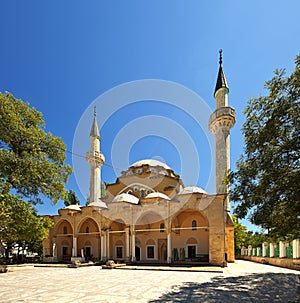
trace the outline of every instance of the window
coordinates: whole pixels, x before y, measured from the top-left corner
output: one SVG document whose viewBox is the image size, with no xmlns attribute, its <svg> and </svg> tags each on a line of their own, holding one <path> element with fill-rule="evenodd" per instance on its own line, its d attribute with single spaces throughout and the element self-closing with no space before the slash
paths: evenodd
<svg viewBox="0 0 300 303">
<path fill-rule="evenodd" d="M 63 229 L 63 234 L 67 234 L 67 226 L 64 226 Z"/>
<path fill-rule="evenodd" d="M 140 191 L 140 197 L 143 198 L 145 197 L 145 191 L 146 190 L 142 189 Z"/>
<path fill-rule="evenodd" d="M 134 192 L 136 192 L 138 191 L 138 187 L 134 187 L 133 191 L 134 189 Z"/>
<path fill-rule="evenodd" d="M 142 169 L 139 169 L 135 172 L 138 174 L 140 174 L 142 171 Z"/>
<path fill-rule="evenodd" d="M 132 190 L 128 190 L 127 194 L 128 192 L 128 194 L 132 194 Z"/>
<path fill-rule="evenodd" d="M 197 230 L 197 222 L 198 221 L 194 220 L 192 222 L 192 230 Z"/>
<path fill-rule="evenodd" d="M 147 259 L 154 259 L 155 253 L 154 255 L 155 250 L 155 246 L 147 246 Z"/>
<path fill-rule="evenodd" d="M 164 223 L 161 223 L 160 226 L 160 231 L 162 234 L 165 230 L 165 226 Z"/>
<path fill-rule="evenodd" d="M 151 193 L 152 192 L 149 188 L 146 193 L 147 193 L 147 195 Z"/>
<path fill-rule="evenodd" d="M 123 259 L 123 246 L 116 246 L 116 259 Z"/>
<path fill-rule="evenodd" d="M 86 230 L 86 231 L 84 232 L 89 233 L 89 227 L 87 225 Z"/>
</svg>

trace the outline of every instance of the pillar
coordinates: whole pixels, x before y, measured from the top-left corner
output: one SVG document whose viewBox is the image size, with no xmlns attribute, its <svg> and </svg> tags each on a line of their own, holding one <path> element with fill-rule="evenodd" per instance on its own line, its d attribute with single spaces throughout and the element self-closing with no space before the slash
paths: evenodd
<svg viewBox="0 0 300 303">
<path fill-rule="evenodd" d="M 106 247 L 106 254 L 108 260 L 110 257 L 110 237 L 109 230 L 106 231 L 107 235 L 106 238 L 107 242 Z"/>
<path fill-rule="evenodd" d="M 135 233 L 133 230 L 132 235 L 132 260 L 130 261 L 135 262 L 136 262 L 135 249 Z"/>
<path fill-rule="evenodd" d="M 100 260 L 103 260 L 104 254 L 104 238 L 101 234 L 100 241 L 100 246 L 101 244 L 100 251 Z"/>
<path fill-rule="evenodd" d="M 267 256 L 267 249 L 268 243 L 266 242 L 265 241 L 262 245 L 262 256 L 265 257 Z"/>
<path fill-rule="evenodd" d="M 270 257 L 274 257 L 274 248 L 275 248 L 273 243 L 270 243 Z"/>
<path fill-rule="evenodd" d="M 168 231 L 167 240 L 167 263 L 170 264 L 172 259 L 172 255 L 171 240 L 171 233 L 172 232 Z"/>
<path fill-rule="evenodd" d="M 72 253 L 72 257 L 77 257 L 77 237 L 73 237 L 73 242 Z"/>
<path fill-rule="evenodd" d="M 279 257 L 282 258 L 286 257 L 286 243 L 282 241 L 280 241 L 279 244 Z"/>
<path fill-rule="evenodd" d="M 106 233 L 104 233 L 103 240 L 103 261 L 105 261 L 107 257 L 107 246 Z"/>
<path fill-rule="evenodd" d="M 126 249 L 125 256 L 126 261 L 129 261 L 130 259 L 130 239 L 129 230 L 128 226 L 125 230 L 126 245 Z"/>
<path fill-rule="evenodd" d="M 293 242 L 293 258 L 300 258 L 300 239 L 294 239 Z"/>
</svg>

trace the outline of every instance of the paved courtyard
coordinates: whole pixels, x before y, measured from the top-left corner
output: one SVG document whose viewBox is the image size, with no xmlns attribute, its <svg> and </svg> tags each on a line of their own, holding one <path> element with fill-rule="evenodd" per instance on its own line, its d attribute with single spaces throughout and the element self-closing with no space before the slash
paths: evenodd
<svg viewBox="0 0 300 303">
<path fill-rule="evenodd" d="M 202 272 L 187 271 L 137 270 L 116 269 L 112 270 L 105 270 L 98 267 L 66 268 L 42 267 L 0 274 L 0 302 L 109 302 L 149 302 L 153 303 L 164 302 L 255 302 L 300 302 L 300 272 L 246 261 L 236 261 L 235 265 L 229 263 L 229 267 L 214 272 L 210 271 Z"/>
</svg>

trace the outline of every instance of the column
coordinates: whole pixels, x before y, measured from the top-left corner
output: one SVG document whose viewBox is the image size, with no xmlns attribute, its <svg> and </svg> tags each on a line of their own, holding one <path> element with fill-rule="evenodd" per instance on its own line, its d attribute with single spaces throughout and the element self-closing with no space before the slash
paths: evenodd
<svg viewBox="0 0 300 303">
<path fill-rule="evenodd" d="M 135 233 L 133 229 L 132 230 L 132 260 L 130 261 L 135 262 L 136 262 L 135 249 Z"/>
<path fill-rule="evenodd" d="M 272 243 L 270 243 L 270 257 L 274 257 L 274 244 Z"/>
<path fill-rule="evenodd" d="M 171 234 L 170 230 L 168 230 L 167 241 L 167 263 L 170 264 L 172 259 L 171 260 L 172 256 L 171 240 Z"/>
<path fill-rule="evenodd" d="M 101 233 L 100 240 L 100 247 L 101 245 L 100 250 L 100 260 L 103 260 L 104 254 L 104 238 L 102 234 Z"/>
<path fill-rule="evenodd" d="M 103 242 L 103 261 L 106 261 L 107 253 L 107 249 L 106 244 L 107 246 L 106 236 L 106 232 L 104 233 Z"/>
<path fill-rule="evenodd" d="M 129 261 L 130 259 L 130 239 L 129 230 L 128 226 L 125 230 L 126 245 L 126 249 L 125 256 L 126 261 Z"/>
<path fill-rule="evenodd" d="M 106 249 L 107 254 L 106 255 L 108 260 L 110 257 L 110 241 L 109 230 L 107 230 L 106 233 L 107 233 L 106 240 L 107 240 Z"/>
<path fill-rule="evenodd" d="M 279 257 L 282 258 L 286 257 L 286 247 L 285 242 L 281 241 L 279 243 Z"/>
<path fill-rule="evenodd" d="M 248 247 L 248 256 L 252 256 L 252 247 L 250 244 Z"/>
<path fill-rule="evenodd" d="M 73 237 L 73 242 L 72 253 L 72 257 L 77 257 L 77 237 Z"/>
<path fill-rule="evenodd" d="M 265 241 L 262 245 L 262 256 L 265 257 L 267 256 L 267 249 L 268 243 L 266 242 Z"/>
<path fill-rule="evenodd" d="M 257 247 L 257 255 L 259 258 L 261 249 L 260 247 Z"/>
<path fill-rule="evenodd" d="M 300 239 L 294 239 L 293 242 L 293 258 L 300 258 Z"/>
</svg>

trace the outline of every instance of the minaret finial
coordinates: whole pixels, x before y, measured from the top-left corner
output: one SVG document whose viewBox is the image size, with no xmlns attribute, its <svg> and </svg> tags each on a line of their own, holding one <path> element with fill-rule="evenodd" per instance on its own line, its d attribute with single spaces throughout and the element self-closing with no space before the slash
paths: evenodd
<svg viewBox="0 0 300 303">
<path fill-rule="evenodd" d="M 219 63 L 221 67 L 222 64 L 222 49 L 220 49 L 219 52 Z"/>
<path fill-rule="evenodd" d="M 96 117 L 96 106 L 94 106 L 94 117 Z"/>
</svg>

